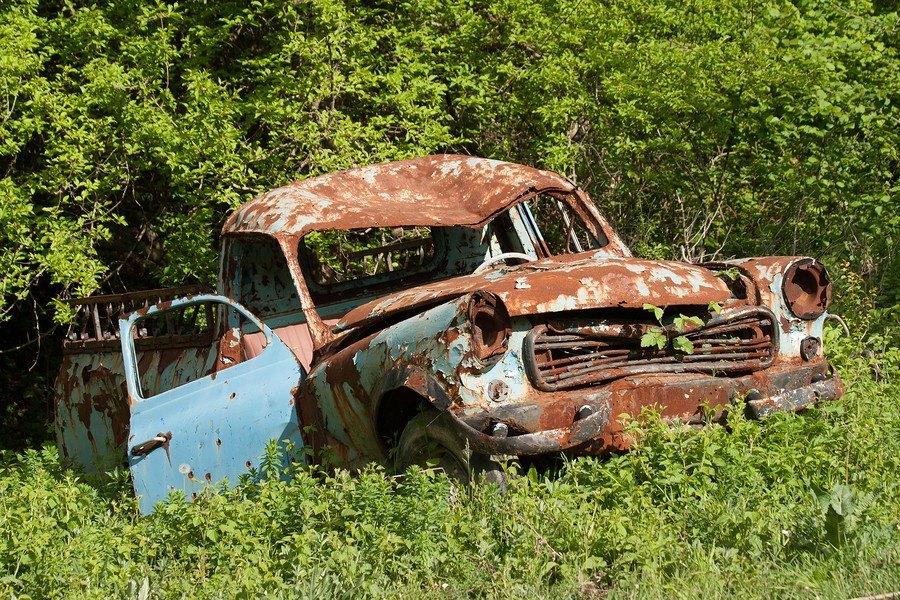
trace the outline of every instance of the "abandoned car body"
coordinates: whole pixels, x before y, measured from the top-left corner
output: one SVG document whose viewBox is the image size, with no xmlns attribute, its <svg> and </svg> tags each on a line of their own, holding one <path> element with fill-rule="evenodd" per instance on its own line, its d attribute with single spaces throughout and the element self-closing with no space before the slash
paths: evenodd
<svg viewBox="0 0 900 600">
<path fill-rule="evenodd" d="M 842 394 L 842 384 L 823 356 L 821 338 L 832 289 L 823 265 L 807 257 L 766 257 L 702 264 L 635 259 L 580 187 L 556 174 L 520 165 L 472 157 L 440 155 L 353 169 L 312 178 L 264 194 L 237 209 L 223 226 L 218 294 L 186 295 L 183 289 L 76 300 L 82 319 L 65 344 L 66 358 L 57 383 L 57 424 L 60 452 L 89 470 L 102 470 L 127 458 L 145 511 L 175 488 L 191 496 L 208 483 L 235 479 L 257 465 L 268 439 L 291 440 L 308 460 L 328 460 L 352 468 L 387 459 L 394 447 L 400 469 L 434 455 L 454 476 L 465 477 L 464 461 L 488 471 L 495 456 L 530 457 L 563 451 L 594 455 L 629 446 L 619 416 L 653 408 L 665 418 L 699 425 L 741 400 L 752 418 L 801 407 Z M 131 311 L 116 326 L 115 315 Z"/>
</svg>

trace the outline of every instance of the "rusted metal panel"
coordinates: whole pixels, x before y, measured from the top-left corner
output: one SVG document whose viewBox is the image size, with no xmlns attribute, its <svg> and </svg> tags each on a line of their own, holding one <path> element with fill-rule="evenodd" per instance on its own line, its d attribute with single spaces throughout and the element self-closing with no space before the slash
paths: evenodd
<svg viewBox="0 0 900 600">
<path fill-rule="evenodd" d="M 745 307 L 732 311 L 715 314 L 703 325 L 682 333 L 672 327 L 663 328 L 645 323 L 588 324 L 579 322 L 562 328 L 545 325 L 537 326 L 526 336 L 523 353 L 525 367 L 533 384 L 540 389 L 547 391 L 564 390 L 639 374 L 688 372 L 718 374 L 722 375 L 760 370 L 770 366 L 775 358 L 777 339 L 774 315 L 766 309 L 759 307 Z M 641 337 L 654 328 L 663 331 L 667 337 L 682 335 L 690 342 L 692 353 L 679 352 L 670 346 L 660 349 L 654 346 L 647 348 L 641 346 Z"/>
<path fill-rule="evenodd" d="M 87 298 L 70 299 L 65 302 L 75 308 L 74 319 L 68 328 L 63 344 L 64 352 L 77 353 L 83 350 L 118 349 L 119 343 L 118 317 L 123 314 L 183 296 L 208 292 L 210 288 L 204 284 L 117 294 L 92 296 Z M 193 323 L 182 323 L 182 330 L 178 331 L 172 325 L 169 335 L 182 335 L 181 341 L 188 341 L 193 333 L 187 329 L 193 327 Z"/>
<path fill-rule="evenodd" d="M 764 394 L 764 399 L 747 402 L 748 416 L 761 418 L 778 410 L 799 410 L 817 401 L 837 398 L 844 393 L 839 377 L 825 375 L 826 365 L 817 366 L 772 368 L 769 372 L 734 378 L 684 374 L 664 375 L 660 374 L 621 379 L 601 390 L 583 390 L 570 393 L 566 399 L 553 396 L 559 401 L 522 406 L 524 412 L 531 407 L 536 414 L 528 415 L 524 421 L 542 425 L 532 430 L 516 435 L 499 438 L 488 434 L 486 423 L 496 419 L 515 424 L 519 422 L 512 410 L 492 410 L 486 418 L 475 419 L 457 416 L 455 423 L 458 433 L 466 439 L 475 451 L 488 454 L 531 456 L 552 452 L 571 451 L 583 454 L 604 454 L 611 451 L 627 449 L 633 441 L 625 432 L 620 417 L 639 418 L 644 409 L 654 409 L 666 420 L 687 424 L 707 424 L 710 412 L 714 422 L 723 420 L 727 410 L 733 410 L 749 392 Z M 545 412 L 553 412 L 548 419 Z"/>
<path fill-rule="evenodd" d="M 576 187 L 566 179 L 554 173 L 516 164 L 481 158 L 453 155 L 435 155 L 426 157 L 362 167 L 311 178 L 266 193 L 247 203 L 234 212 L 223 227 L 222 234 L 257 232 L 277 236 L 299 236 L 313 230 L 448 224 L 478 226 L 520 198 L 544 190 L 571 191 Z"/>
<path fill-rule="evenodd" d="M 125 381 L 125 374 L 120 343 L 118 352 L 104 349 L 65 353 L 55 387 L 56 407 L 55 416 L 58 448 L 62 456 L 90 473 L 100 474 L 125 464 L 125 444 L 128 436 L 130 402 Z M 136 342 L 140 358 L 141 388 L 148 391 L 168 389 L 195 379 L 211 371 L 217 354 L 209 346 L 185 345 L 165 348 L 157 345 L 145 345 L 141 339 Z"/>
<path fill-rule="evenodd" d="M 803 360 L 801 353 L 804 341 L 811 338 L 819 341 L 817 355 L 811 358 L 821 357 L 821 342 L 826 308 L 831 299 L 831 284 L 824 272 L 824 267 L 809 257 L 763 257 L 725 261 L 730 265 L 738 268 L 754 281 L 756 294 L 755 303 L 768 307 L 773 311 L 779 325 L 781 354 L 797 361 Z M 822 304 L 818 316 L 811 313 L 804 319 L 792 313 L 789 297 L 785 293 L 785 288 L 791 289 L 791 283 L 784 278 L 801 265 L 822 273 L 815 278 L 821 285 L 818 295 Z"/>
<path fill-rule="evenodd" d="M 376 417 L 376 399 L 384 395 L 386 385 L 410 386 L 438 407 L 456 416 L 460 432 L 477 451 L 492 454 L 534 455 L 563 449 L 596 454 L 626 448 L 629 443 L 614 416 L 628 414 L 637 417 L 645 407 L 657 409 L 666 418 L 699 423 L 710 408 L 721 411 L 738 403 L 745 396 L 776 398 L 793 389 L 794 404 L 780 402 L 779 407 L 799 409 L 815 400 L 835 398 L 843 392 L 839 379 L 820 355 L 801 366 L 799 357 L 781 355 L 773 312 L 761 307 L 737 307 L 712 316 L 706 324 L 687 334 L 702 346 L 705 339 L 728 341 L 732 331 L 739 337 L 745 330 L 766 347 L 765 354 L 748 361 L 738 352 L 739 363 L 703 362 L 706 355 L 673 357 L 660 363 L 617 368 L 609 377 L 584 377 L 556 390 L 534 385 L 523 374 L 530 352 L 527 341 L 535 318 L 548 319 L 551 315 L 514 318 L 506 355 L 486 368 L 475 360 L 470 323 L 465 319 L 467 295 L 430 309 L 380 333 L 361 340 L 322 362 L 310 376 L 311 396 L 317 399 L 323 411 L 324 443 L 337 450 L 340 457 L 356 467 L 384 453 L 372 431 Z M 606 332 L 633 341 L 648 325 L 646 320 L 640 327 L 611 326 Z M 502 441 L 487 432 L 499 422 L 511 431 Z M 413 369 L 421 377 L 417 383 L 407 374 Z M 388 376 L 401 371 L 405 376 Z M 750 410 L 750 416 L 764 413 Z"/>
<path fill-rule="evenodd" d="M 366 324 L 392 314 L 435 304 L 477 290 L 492 291 L 503 300 L 510 315 L 557 313 L 598 308 L 642 308 L 646 302 L 660 306 L 697 304 L 705 306 L 712 302 L 725 302 L 732 297 L 726 283 L 707 269 L 689 264 L 666 261 L 650 261 L 585 253 L 559 257 L 499 269 L 482 274 L 456 278 L 417 287 L 383 297 L 348 312 L 334 329 L 338 331 Z"/>
<path fill-rule="evenodd" d="M 78 353 L 65 353 L 55 385 L 55 415 L 57 446 L 60 455 L 68 462 L 75 464 L 87 473 L 100 474 L 110 471 L 124 463 L 124 451 L 128 430 L 129 409 L 121 353 L 117 351 L 98 350 Z"/>
</svg>

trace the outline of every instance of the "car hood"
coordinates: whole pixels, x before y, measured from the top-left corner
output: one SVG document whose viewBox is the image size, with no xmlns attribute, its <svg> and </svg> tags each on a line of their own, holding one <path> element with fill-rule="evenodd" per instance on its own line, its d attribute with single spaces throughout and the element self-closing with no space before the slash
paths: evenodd
<svg viewBox="0 0 900 600">
<path fill-rule="evenodd" d="M 657 306 L 703 304 L 725 301 L 732 297 L 727 285 L 710 270 L 692 264 L 670 261 L 653 261 L 608 256 L 602 253 L 582 253 L 492 270 L 481 274 L 456 277 L 400 291 L 362 305 L 348 312 L 335 327 L 336 332 L 372 323 L 397 313 L 434 305 L 479 290 L 492 292 L 501 298 L 511 316 L 562 312 L 598 308 L 642 308 L 646 302 Z"/>
</svg>

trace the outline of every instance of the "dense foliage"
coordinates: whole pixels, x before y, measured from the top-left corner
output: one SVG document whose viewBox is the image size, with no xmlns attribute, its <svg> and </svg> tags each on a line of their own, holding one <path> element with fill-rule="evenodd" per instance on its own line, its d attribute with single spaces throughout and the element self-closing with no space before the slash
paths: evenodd
<svg viewBox="0 0 900 600">
<path fill-rule="evenodd" d="M 565 464 L 557 475 L 525 474 L 502 497 L 493 486 L 457 489 L 441 473 L 412 473 L 396 478 L 375 467 L 353 477 L 340 471 L 332 475 L 301 469 L 290 483 L 249 481 L 233 492 L 203 494 L 193 504 L 177 497 L 148 517 L 141 517 L 123 472 L 100 484 L 62 468 L 53 447 L 2 456 L 0 481 L 0 595 L 44 597 L 293 597 L 313 598 L 416 597 L 800 597 L 849 598 L 900 589 L 900 482 L 892 475 L 900 471 L 900 352 L 885 352 L 878 364 L 864 358 L 839 361 L 848 384 L 847 396 L 802 415 L 780 414 L 764 422 L 746 420 L 734 410 L 727 425 L 698 432 L 665 426 L 651 415 L 631 427 L 639 442 L 632 451 L 606 460 L 581 459 Z M 850 345 L 832 332 L 832 344 L 846 356 Z"/>
<path fill-rule="evenodd" d="M 529 163 L 564 172 L 586 187 L 643 254 L 684 257 L 808 252 L 828 258 L 847 257 L 851 267 L 884 282 L 893 272 L 900 221 L 897 198 L 900 137 L 900 67 L 897 13 L 863 0 L 850 2 L 746 0 L 671 5 L 659 0 L 608 2 L 566 0 L 470 2 L 422 0 L 407 3 L 318 0 L 164 4 L 145 0 L 111 0 L 89 4 L 43 0 L 9 0 L 0 11 L 0 91 L 4 108 L 0 126 L 0 315 L 7 318 L 31 297 L 56 298 L 155 282 L 169 284 L 214 277 L 216 232 L 227 212 L 262 190 L 300 178 L 354 165 L 441 151 L 463 152 Z"/>
<path fill-rule="evenodd" d="M 106 0 L 94 3 L 53 0 L 8 0 L 0 5 L 0 331 L 4 396 L 0 423 L 37 424 L 46 419 L 45 382 L 53 377 L 52 349 L 60 343 L 52 325 L 70 313 L 59 300 L 76 295 L 214 280 L 217 231 L 229 211 L 264 189 L 335 169 L 435 152 L 459 152 L 523 162 L 564 172 L 589 191 L 639 255 L 662 259 L 806 253 L 822 258 L 834 273 L 858 273 L 888 307 L 900 302 L 898 167 L 900 160 L 900 19 L 893 2 L 802 0 L 698 0 L 694 2 L 565 0 L 512 1 L 416 0 L 409 2 L 342 0 L 165 3 L 146 0 Z"/>
</svg>

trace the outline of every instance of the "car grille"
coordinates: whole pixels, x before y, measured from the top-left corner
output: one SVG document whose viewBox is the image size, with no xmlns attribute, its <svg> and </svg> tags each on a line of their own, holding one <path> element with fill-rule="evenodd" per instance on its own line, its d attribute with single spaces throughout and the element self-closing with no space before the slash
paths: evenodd
<svg viewBox="0 0 900 600">
<path fill-rule="evenodd" d="M 774 316 L 769 310 L 761 307 L 747 307 L 714 315 L 705 324 L 682 332 L 670 327 L 664 328 L 671 342 L 663 349 L 641 347 L 641 336 L 658 326 L 646 323 L 618 323 L 606 321 L 594 321 L 586 323 L 544 324 L 533 328 L 526 337 L 524 347 L 526 368 L 533 384 L 540 390 L 557 391 L 601 383 L 628 376 L 657 373 L 679 373 L 692 372 L 716 374 L 744 373 L 766 368 L 773 361 L 775 353 Z M 685 354 L 674 349 L 671 340 L 680 336 L 686 337 L 693 346 L 693 353 Z"/>
</svg>

